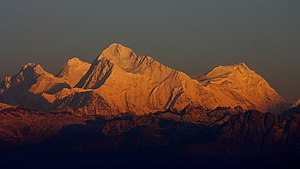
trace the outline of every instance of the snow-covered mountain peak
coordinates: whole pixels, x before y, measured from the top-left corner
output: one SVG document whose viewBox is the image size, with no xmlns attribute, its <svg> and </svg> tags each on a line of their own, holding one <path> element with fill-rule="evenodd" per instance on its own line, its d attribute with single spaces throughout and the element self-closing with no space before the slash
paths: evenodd
<svg viewBox="0 0 300 169">
<path fill-rule="evenodd" d="M 63 68 L 64 67 L 77 67 L 89 65 L 91 64 L 86 62 L 84 61 L 83 61 L 80 59 L 76 57 L 74 57 L 70 59 L 64 64 Z"/>
<path fill-rule="evenodd" d="M 81 60 L 77 57 L 74 57 L 70 59 L 66 62 L 69 64 L 79 63 L 83 61 Z"/>
<path fill-rule="evenodd" d="M 248 72 L 253 71 L 243 62 L 241 63 L 239 63 L 231 65 L 223 66 L 224 65 L 220 66 L 219 66 L 213 69 L 213 71 L 220 71 L 231 72 L 244 70 L 245 71 L 250 71 Z"/>
<path fill-rule="evenodd" d="M 141 74 L 144 78 L 151 79 L 154 83 L 161 81 L 170 76 L 171 73 L 175 73 L 175 70 L 172 69 L 165 66 L 154 59 L 150 57 L 146 56 L 137 56 L 133 51 L 133 50 L 120 44 L 114 43 L 102 52 L 100 56 L 95 59 L 86 75 L 84 76 L 76 86 L 76 87 L 88 89 L 92 88 L 94 89 L 98 88 L 108 79 L 114 79 L 114 78 L 118 81 L 128 81 L 128 78 L 126 79 L 127 76 L 131 77 L 134 74 L 141 76 Z"/>
<path fill-rule="evenodd" d="M 45 71 L 42 67 L 41 65 L 36 65 L 34 68 L 35 73 L 40 74 L 46 73 L 45 72 Z"/>
<path fill-rule="evenodd" d="M 35 75 L 33 76 L 38 76 L 42 74 L 48 74 L 43 68 L 41 65 L 33 63 L 29 63 L 24 65 L 23 65 L 20 71 L 19 72 L 20 75 L 23 76 L 30 76 Z"/>
<path fill-rule="evenodd" d="M 137 56 L 133 51 L 133 50 L 120 44 L 114 43 L 108 47 L 108 48 L 104 50 L 98 58 L 98 60 L 105 58 L 112 61 L 120 61 L 129 59 L 133 57 L 137 57 Z"/>
<path fill-rule="evenodd" d="M 24 70 L 28 68 L 33 68 L 37 65 L 34 63 L 28 63 L 22 66 L 22 70 Z"/>
<path fill-rule="evenodd" d="M 70 59 L 69 59 L 56 76 L 57 77 L 62 78 L 68 81 L 70 85 L 70 86 L 74 87 L 79 81 L 86 73 L 90 67 L 91 65 L 91 64 L 81 60 L 79 58 L 75 57 L 74 57 Z"/>
<path fill-rule="evenodd" d="M 278 112 L 283 110 L 287 108 L 287 104 L 285 100 L 270 86 L 266 80 L 254 71 L 249 68 L 245 63 L 236 64 L 227 66 L 220 66 L 215 68 L 211 71 L 205 74 L 199 75 L 193 78 L 196 79 L 207 88 L 211 88 L 216 93 L 218 89 L 219 94 L 230 93 L 235 100 L 240 100 L 245 99 L 241 102 L 248 102 L 253 105 L 255 105 L 253 109 L 256 109 L 263 112 L 271 111 L 272 112 Z M 244 96 L 240 98 L 237 96 Z"/>
<path fill-rule="evenodd" d="M 222 66 L 225 67 L 235 69 L 240 69 L 251 70 L 246 64 L 245 62 L 240 62 L 242 63 L 239 63 L 227 66 Z"/>
<path fill-rule="evenodd" d="M 104 50 L 94 63 L 95 64 L 99 64 L 97 63 L 102 61 L 100 60 L 108 60 L 108 62 L 109 62 L 128 72 L 136 72 L 137 67 L 139 67 L 142 63 L 144 61 L 147 59 L 148 61 L 153 60 L 151 57 L 141 56 L 137 56 L 132 49 L 131 49 L 120 44 L 115 43 L 111 45 L 106 49 Z"/>
<path fill-rule="evenodd" d="M 247 76 L 248 76 L 251 74 L 255 74 L 255 72 L 248 67 L 245 63 L 237 63 L 239 64 L 235 64 L 227 66 L 219 66 L 215 68 L 211 71 L 205 74 L 202 74 L 195 77 L 195 79 L 199 80 L 200 81 L 217 81 L 221 79 L 233 77 L 234 78 L 241 78 Z"/>
</svg>

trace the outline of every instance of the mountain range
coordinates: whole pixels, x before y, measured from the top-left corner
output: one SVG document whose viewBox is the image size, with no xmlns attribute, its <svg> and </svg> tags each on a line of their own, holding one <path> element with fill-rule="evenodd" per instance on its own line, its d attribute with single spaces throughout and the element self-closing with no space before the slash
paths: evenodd
<svg viewBox="0 0 300 169">
<path fill-rule="evenodd" d="M 244 63 L 217 67 L 206 73 L 191 77 L 184 73 L 165 66 L 149 56 L 138 56 L 129 48 L 117 43 L 111 45 L 100 54 L 91 64 L 83 61 L 78 58 L 72 58 L 65 63 L 55 76 L 43 69 L 41 65 L 30 63 L 23 66 L 17 74 L 6 78 L 0 84 L 0 168 L 130 168 L 250 168 L 295 168 L 299 161 L 300 153 L 300 104 L 299 100 L 291 106 L 271 87 L 265 79 L 252 70 Z"/>
<path fill-rule="evenodd" d="M 48 169 L 61 168 L 149 168 L 227 168 L 294 168 L 298 165 L 300 153 L 300 106 L 291 109 L 279 115 L 271 113 L 263 113 L 253 110 L 246 111 L 239 108 L 220 108 L 209 110 L 201 108 L 189 107 L 182 113 L 178 113 L 170 111 L 162 112 L 140 116 L 128 115 L 110 118 L 95 116 L 79 116 L 75 114 L 66 112 L 43 112 L 5 104 L 0 104 L 0 168 L 44 168 Z"/>
<path fill-rule="evenodd" d="M 184 110 L 188 107 L 201 107 L 212 110 L 218 107 L 240 107 L 245 110 L 253 109 L 262 112 L 267 112 L 280 113 L 289 108 L 288 103 L 269 85 L 267 81 L 251 69 L 244 63 L 236 64 L 228 66 L 220 66 L 207 73 L 191 77 L 184 73 L 165 66 L 149 56 L 139 56 L 135 54 L 133 50 L 120 44 L 115 43 L 111 45 L 106 49 L 90 64 L 77 58 L 72 58 L 58 71 L 57 75 L 53 75 L 42 68 L 41 65 L 31 63 L 24 65 L 18 73 L 10 77 L 6 77 L 0 84 L 0 102 L 42 111 L 71 112 L 75 114 L 82 115 L 117 116 L 128 113 L 136 115 L 143 115 L 158 112 L 172 111 L 173 112 L 180 112 Z"/>
</svg>

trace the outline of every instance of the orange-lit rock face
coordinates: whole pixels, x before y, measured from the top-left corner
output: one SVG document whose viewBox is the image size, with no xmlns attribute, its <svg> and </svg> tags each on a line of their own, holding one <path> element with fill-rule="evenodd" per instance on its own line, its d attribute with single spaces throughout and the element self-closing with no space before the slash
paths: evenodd
<svg viewBox="0 0 300 169">
<path fill-rule="evenodd" d="M 292 106 L 292 107 L 296 107 L 300 105 L 300 99 L 298 99 Z"/>
<path fill-rule="evenodd" d="M 0 103 L 0 111 L 10 108 L 14 108 L 14 106 L 5 104 L 4 103 Z"/>
<path fill-rule="evenodd" d="M 212 71 L 204 75 L 199 75 L 194 79 L 182 72 L 170 68 L 160 63 L 151 57 L 147 56 L 138 56 L 130 49 L 119 44 L 112 44 L 106 49 L 90 65 L 77 59 L 71 59 L 63 68 L 58 75 L 58 77 L 45 73 L 28 85 L 29 92 L 35 94 L 40 94 L 43 102 L 38 104 L 45 104 L 48 109 L 63 111 L 71 111 L 79 114 L 100 115 L 110 116 L 111 115 L 118 115 L 122 113 L 131 113 L 139 115 L 168 110 L 175 111 L 179 111 L 188 106 L 201 107 L 212 109 L 219 107 L 233 107 L 240 106 L 245 109 L 256 109 L 263 112 L 269 111 L 276 112 L 286 108 L 286 103 L 267 82 L 244 64 L 217 67 Z M 4 87 L 0 90 L 4 93 L 8 90 Z M 6 83 L 0 86 L 11 86 L 11 84 Z M 54 87 L 59 90 L 48 92 Z M 61 88 L 61 83 L 69 85 Z M 43 69 L 37 72 L 45 72 Z"/>
</svg>

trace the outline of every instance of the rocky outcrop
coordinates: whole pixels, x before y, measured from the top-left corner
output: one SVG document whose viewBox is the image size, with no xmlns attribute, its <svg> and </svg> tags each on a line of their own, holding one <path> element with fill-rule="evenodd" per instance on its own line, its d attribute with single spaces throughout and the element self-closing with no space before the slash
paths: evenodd
<svg viewBox="0 0 300 169">
<path fill-rule="evenodd" d="M 297 107 L 300 105 L 300 99 L 298 99 L 292 106 L 292 108 Z"/>
</svg>

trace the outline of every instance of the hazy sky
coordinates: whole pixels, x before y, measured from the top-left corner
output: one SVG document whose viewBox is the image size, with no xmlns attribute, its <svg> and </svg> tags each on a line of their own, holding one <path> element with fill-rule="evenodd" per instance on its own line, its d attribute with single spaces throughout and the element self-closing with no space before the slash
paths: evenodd
<svg viewBox="0 0 300 169">
<path fill-rule="evenodd" d="M 66 60 L 74 56 L 90 62 L 106 47 L 111 43 L 118 42 L 132 48 L 139 55 L 150 55 L 164 64 L 192 75 L 204 73 L 216 66 L 234 64 L 242 61 L 268 80 L 275 89 L 290 102 L 300 98 L 300 0 L 294 0 L 79 0 L 0 0 L 0 78 L 16 73 L 22 65 L 28 62 L 40 63 L 46 70 L 52 73 L 56 73 Z"/>
</svg>

